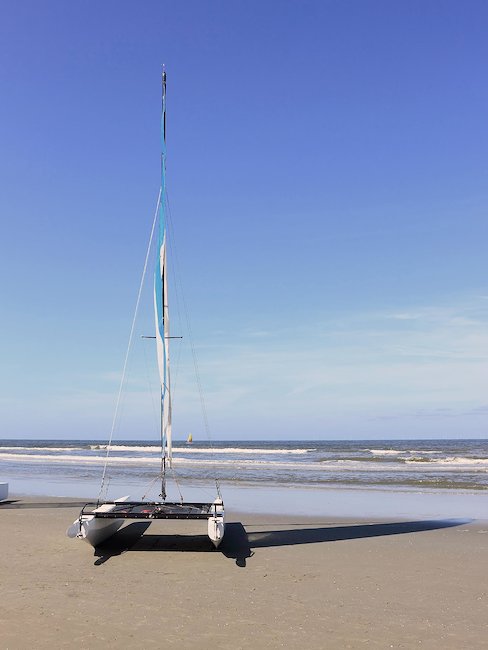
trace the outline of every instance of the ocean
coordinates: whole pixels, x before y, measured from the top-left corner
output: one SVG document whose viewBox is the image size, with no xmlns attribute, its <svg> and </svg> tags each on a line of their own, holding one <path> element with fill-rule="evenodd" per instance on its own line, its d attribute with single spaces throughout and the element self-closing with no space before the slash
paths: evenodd
<svg viewBox="0 0 488 650">
<path fill-rule="evenodd" d="M 184 492 L 190 489 L 190 498 L 195 499 L 202 490 L 205 499 L 215 492 L 214 477 L 219 479 L 223 493 L 235 494 L 238 504 L 244 500 L 237 495 L 247 494 L 253 488 L 254 500 L 275 494 L 275 506 L 281 502 L 281 495 L 300 494 L 306 489 L 307 494 L 338 495 L 339 500 L 355 491 L 370 497 L 380 491 L 390 498 L 401 494 L 420 495 L 455 495 L 474 498 L 483 509 L 487 506 L 488 488 L 488 440 L 399 440 L 311 441 L 242 441 L 175 443 L 173 469 L 169 474 L 169 487 L 178 499 L 178 486 Z M 107 447 L 106 443 L 95 440 L 2 440 L 0 444 L 0 480 L 9 482 L 11 493 L 35 495 L 70 496 L 90 499 L 98 496 Z M 157 442 L 129 440 L 115 443 L 110 450 L 107 474 L 108 491 L 103 496 L 114 498 L 130 492 L 134 498 L 158 498 L 159 482 L 160 449 Z"/>
</svg>

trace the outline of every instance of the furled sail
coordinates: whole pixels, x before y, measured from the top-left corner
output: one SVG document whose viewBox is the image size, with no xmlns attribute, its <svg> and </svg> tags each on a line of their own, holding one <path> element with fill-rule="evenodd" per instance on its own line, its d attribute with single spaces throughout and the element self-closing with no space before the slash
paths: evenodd
<svg viewBox="0 0 488 650">
<path fill-rule="evenodd" d="M 169 362 L 169 320 L 167 283 L 166 250 L 167 245 L 166 236 L 165 193 L 166 137 L 166 72 L 163 70 L 162 81 L 161 148 L 161 195 L 159 209 L 159 225 L 154 288 L 157 351 L 161 388 L 161 431 L 162 443 L 165 456 L 171 466 L 172 452 L 171 413 L 170 375 Z"/>
</svg>

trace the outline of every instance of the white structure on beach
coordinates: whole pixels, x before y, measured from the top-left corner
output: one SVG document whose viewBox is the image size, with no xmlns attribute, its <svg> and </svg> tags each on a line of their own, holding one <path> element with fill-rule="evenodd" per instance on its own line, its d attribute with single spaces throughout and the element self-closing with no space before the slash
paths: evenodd
<svg viewBox="0 0 488 650">
<path fill-rule="evenodd" d="M 4 482 L 3 482 L 1 483 L 0 484 L 0 501 L 5 500 L 8 498 L 8 483 Z"/>
</svg>

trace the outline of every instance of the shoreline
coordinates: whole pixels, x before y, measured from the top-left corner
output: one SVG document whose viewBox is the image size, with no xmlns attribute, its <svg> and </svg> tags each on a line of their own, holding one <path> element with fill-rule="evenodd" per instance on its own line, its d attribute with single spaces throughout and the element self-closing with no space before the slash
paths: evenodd
<svg viewBox="0 0 488 650">
<path fill-rule="evenodd" d="M 187 536 L 177 522 L 158 522 L 128 525 L 96 551 L 84 542 L 65 538 L 65 530 L 79 514 L 79 503 L 70 498 L 22 497 L 21 503 L 0 506 L 0 566 L 4 599 L 0 618 L 3 646 L 11 650 L 59 648 L 145 648 L 181 648 L 296 649 L 384 647 L 405 648 L 484 648 L 487 634 L 486 609 L 488 598 L 483 570 L 488 540 L 488 523 L 460 521 L 397 521 L 346 517 L 249 514 L 228 509 L 226 535 L 219 550 L 214 551 L 205 535 Z"/>
<path fill-rule="evenodd" d="M 288 521 L 292 519 L 304 524 L 319 520 L 330 522 L 364 523 L 369 522 L 387 522 L 393 519 L 400 522 L 417 518 L 421 520 L 455 521 L 462 523 L 471 523 L 482 526 L 488 525 L 488 515 L 484 517 L 441 516 L 429 518 L 425 516 L 412 514 L 408 515 L 403 513 L 389 514 L 382 513 L 374 515 L 363 512 L 355 515 L 349 514 L 303 512 L 271 510 L 265 511 L 245 509 L 236 507 L 226 507 L 226 517 L 249 520 L 278 522 L 279 520 Z M 80 497 L 41 495 L 9 494 L 8 499 L 0 502 L 0 511 L 22 509 L 75 509 L 80 508 L 87 504 L 96 504 L 96 499 L 88 499 Z"/>
<path fill-rule="evenodd" d="M 232 486 L 222 482 L 221 488 L 227 510 L 250 514 L 306 515 L 317 516 L 383 518 L 400 517 L 405 519 L 414 517 L 431 518 L 461 518 L 488 520 L 488 495 L 485 491 L 392 489 L 365 487 L 342 487 L 308 486 L 302 487 L 279 485 L 274 486 L 261 484 Z M 41 480 L 38 491 L 33 490 L 33 481 L 13 481 L 8 491 L 22 498 L 38 497 L 74 499 L 78 501 L 87 500 L 96 500 L 99 491 L 88 485 L 84 494 L 78 485 L 64 481 L 49 483 Z M 208 485 L 203 486 L 189 485 L 184 490 L 185 500 L 191 501 L 214 500 L 215 488 Z M 120 485 L 112 484 L 110 499 L 130 494 L 135 501 L 141 497 L 135 485 Z M 169 491 L 168 500 L 179 500 L 178 495 Z M 24 489 L 18 489 L 23 483 Z M 45 489 L 49 484 L 53 487 Z"/>
</svg>

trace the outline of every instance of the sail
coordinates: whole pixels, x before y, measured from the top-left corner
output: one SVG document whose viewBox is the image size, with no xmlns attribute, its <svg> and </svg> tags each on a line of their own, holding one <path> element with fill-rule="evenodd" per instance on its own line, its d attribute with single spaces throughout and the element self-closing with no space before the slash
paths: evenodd
<svg viewBox="0 0 488 650">
<path fill-rule="evenodd" d="M 161 387 L 161 432 L 163 448 L 170 465 L 172 457 L 171 408 L 169 357 L 169 321 L 167 281 L 166 252 L 167 244 L 166 240 L 165 197 L 166 131 L 166 74 L 163 70 L 162 83 L 161 147 L 161 197 L 159 207 L 159 224 L 155 276 L 154 289 L 157 353 Z"/>
</svg>

